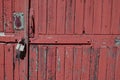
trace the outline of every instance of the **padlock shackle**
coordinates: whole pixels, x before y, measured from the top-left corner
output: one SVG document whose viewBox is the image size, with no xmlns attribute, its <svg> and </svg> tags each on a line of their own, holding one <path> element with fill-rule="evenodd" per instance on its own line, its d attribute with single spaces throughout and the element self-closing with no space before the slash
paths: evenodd
<svg viewBox="0 0 120 80">
<path fill-rule="evenodd" d="M 25 39 L 23 38 L 17 42 L 20 44 L 26 45 L 25 44 Z"/>
</svg>

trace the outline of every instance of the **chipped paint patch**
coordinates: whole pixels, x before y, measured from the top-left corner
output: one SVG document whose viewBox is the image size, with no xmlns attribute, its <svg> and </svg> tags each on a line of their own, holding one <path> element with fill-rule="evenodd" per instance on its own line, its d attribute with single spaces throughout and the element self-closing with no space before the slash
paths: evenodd
<svg viewBox="0 0 120 80">
<path fill-rule="evenodd" d="M 116 46 L 120 45 L 120 40 L 119 39 L 115 39 L 115 45 L 118 45 Z"/>
<path fill-rule="evenodd" d="M 117 36 L 114 41 L 115 45 L 118 46 L 120 45 L 120 36 Z"/>
<path fill-rule="evenodd" d="M 4 32 L 0 32 L 0 36 L 5 36 L 5 33 Z"/>
<path fill-rule="evenodd" d="M 57 70 L 60 71 L 61 67 L 60 62 L 61 64 L 60 60 L 61 62 L 60 57 L 61 56 L 57 56 Z"/>
<path fill-rule="evenodd" d="M 36 71 L 38 71 L 38 64 L 39 66 L 38 61 L 38 57 L 39 49 L 37 45 L 36 48 Z"/>
</svg>

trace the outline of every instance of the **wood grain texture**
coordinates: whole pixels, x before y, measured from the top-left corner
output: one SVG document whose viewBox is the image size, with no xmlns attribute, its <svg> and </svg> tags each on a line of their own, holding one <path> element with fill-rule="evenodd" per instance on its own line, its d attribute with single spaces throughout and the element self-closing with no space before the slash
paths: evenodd
<svg viewBox="0 0 120 80">
<path fill-rule="evenodd" d="M 4 0 L 4 28 L 6 29 L 4 29 L 6 33 L 13 33 L 12 19 L 12 7 L 13 3 L 12 5 L 12 0 Z"/>
<path fill-rule="evenodd" d="M 66 0 L 58 0 L 57 3 L 57 23 L 55 24 L 57 24 L 56 28 L 57 26 L 56 33 L 57 34 L 64 34 L 65 32 L 65 23 L 66 15 L 65 17 L 66 9 Z"/>
<path fill-rule="evenodd" d="M 38 75 L 37 77 L 38 69 L 38 52 L 39 54 L 38 49 L 39 49 L 37 45 L 34 45 L 30 46 L 30 55 L 29 62 L 30 60 L 29 67 L 30 67 L 29 70 L 30 68 L 29 72 L 30 70 L 29 75 L 29 79 L 32 80 L 37 80 Z"/>
<path fill-rule="evenodd" d="M 120 5 L 118 4 L 120 4 L 120 0 L 113 0 L 112 3 L 112 12 L 111 25 L 111 34 L 120 34 L 120 8 L 119 10 Z"/>
<path fill-rule="evenodd" d="M 5 45 L 5 80 L 13 80 L 13 45 L 11 44 L 7 44 L 9 45 Z"/>
<path fill-rule="evenodd" d="M 53 47 L 48 46 L 47 51 L 47 80 L 55 80 L 56 78 L 56 63 L 55 65 L 56 61 L 56 49 L 57 48 Z"/>
<path fill-rule="evenodd" d="M 93 34 L 103 34 L 101 33 L 101 29 L 102 17 L 102 3 L 103 5 L 102 0 L 94 0 L 94 5 L 93 3 L 94 9 L 93 18 L 94 16 L 93 21 L 94 21 L 93 24 Z"/>
<path fill-rule="evenodd" d="M 100 49 L 99 48 L 91 47 L 90 60 L 90 80 L 97 80 L 98 79 L 98 75 L 99 65 L 99 61 Z"/>
<path fill-rule="evenodd" d="M 84 16 L 84 0 L 76 0 L 75 7 L 75 27 L 74 25 L 75 29 L 75 34 L 82 34 L 83 32 L 83 22 L 84 18 L 83 20 Z"/>
<path fill-rule="evenodd" d="M 75 17 L 74 18 L 75 14 L 75 1 L 77 0 L 66 0 L 66 24 L 65 33 L 68 34 L 74 34 L 74 31 L 75 27 L 74 29 L 75 23 L 75 19 L 74 21 Z"/>
<path fill-rule="evenodd" d="M 65 76 L 65 72 L 64 74 L 65 70 L 65 64 L 64 66 L 65 62 L 65 47 L 63 47 L 59 46 L 58 48 L 57 46 L 56 59 L 56 80 L 64 80 Z"/>
<path fill-rule="evenodd" d="M 90 54 L 91 50 L 90 46 L 83 46 L 83 50 L 82 61 L 82 69 L 81 80 L 89 80 L 90 68 Z"/>
<path fill-rule="evenodd" d="M 88 34 L 92 34 L 93 32 L 93 17 L 94 13 L 93 15 L 94 11 L 93 13 L 94 9 L 94 0 L 86 0 L 84 6 L 85 4 L 84 8 L 85 6 L 84 10 L 85 8 L 84 12 L 85 10 L 84 15 L 85 13 L 84 18 L 84 23 L 85 33 Z"/>
<path fill-rule="evenodd" d="M 4 54 L 5 56 L 5 51 L 4 44 L 0 44 L 1 51 L 0 52 L 0 72 L 1 76 L 0 74 L 0 80 L 4 80 L 4 75 L 5 73 L 4 74 L 5 67 L 4 63 L 5 65 L 5 58 Z"/>
<path fill-rule="evenodd" d="M 66 47 L 65 50 L 66 48 L 65 55 L 65 80 L 72 80 L 73 79 L 73 75 L 72 77 L 73 73 L 73 56 L 74 58 L 73 53 L 73 48 L 71 47 Z"/>
<path fill-rule="evenodd" d="M 46 80 L 47 78 L 47 47 L 45 47 L 41 45 L 40 47 L 39 45 L 39 55 L 38 64 L 39 62 L 38 67 L 39 65 L 38 70 L 38 80 Z"/>
<path fill-rule="evenodd" d="M 99 63 L 99 67 L 98 80 L 106 80 L 106 75 L 107 71 L 106 73 L 107 67 L 107 59 L 108 49 L 106 48 L 101 48 L 100 51 L 100 56 Z"/>
<path fill-rule="evenodd" d="M 56 21 L 57 19 L 56 20 L 57 12 L 56 14 L 57 5 L 56 7 L 57 1 L 58 0 L 48 0 L 47 7 L 47 34 L 55 34 L 56 32 Z"/>
<path fill-rule="evenodd" d="M 78 47 L 74 47 L 74 51 L 73 56 L 74 54 L 73 67 L 73 80 L 81 80 L 82 68 L 82 57 L 83 53 L 82 55 L 83 50 L 82 46 Z"/>
<path fill-rule="evenodd" d="M 112 0 L 103 0 L 102 3 L 102 27 L 101 34 L 110 34 L 111 32 L 111 15 L 112 13 L 111 12 L 112 8 L 111 10 L 112 6 Z"/>
<path fill-rule="evenodd" d="M 117 50 L 116 60 L 115 71 L 115 80 L 119 80 L 120 78 L 120 68 L 119 70 L 120 62 L 120 47 L 118 47 Z"/>
<path fill-rule="evenodd" d="M 0 0 L 0 32 L 3 32 L 4 31 L 3 20 L 3 0 Z"/>
<path fill-rule="evenodd" d="M 115 80 L 115 63 L 116 59 L 117 49 L 116 47 L 112 47 L 108 48 L 109 52 L 108 51 L 107 64 L 107 71 L 106 80 Z"/>
<path fill-rule="evenodd" d="M 38 28 L 36 29 L 39 29 L 39 33 L 42 34 L 46 34 L 47 20 L 47 15 L 48 7 L 47 9 L 48 4 L 47 0 L 42 1 L 44 0 L 38 0 L 38 8 L 39 9 L 35 8 L 35 12 L 37 12 L 38 9 L 38 13 L 35 13 L 36 17 L 35 16 L 36 21 L 35 19 L 36 22 L 38 20 L 38 24 L 37 22 L 38 25 Z M 38 19 L 37 18 L 38 16 Z"/>
</svg>

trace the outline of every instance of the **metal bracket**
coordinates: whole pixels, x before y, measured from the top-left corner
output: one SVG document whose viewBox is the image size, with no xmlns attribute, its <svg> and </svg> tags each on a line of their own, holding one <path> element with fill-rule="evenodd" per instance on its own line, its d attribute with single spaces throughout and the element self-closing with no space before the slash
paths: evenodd
<svg viewBox="0 0 120 80">
<path fill-rule="evenodd" d="M 14 29 L 17 30 L 23 30 L 24 28 L 24 13 L 20 12 L 22 13 L 13 13 L 13 19 L 14 21 L 13 20 Z"/>
</svg>

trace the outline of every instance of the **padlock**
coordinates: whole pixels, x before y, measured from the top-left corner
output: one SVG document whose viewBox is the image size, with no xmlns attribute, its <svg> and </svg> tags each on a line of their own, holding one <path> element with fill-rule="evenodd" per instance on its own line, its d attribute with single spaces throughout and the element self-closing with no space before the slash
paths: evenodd
<svg viewBox="0 0 120 80">
<path fill-rule="evenodd" d="M 20 51 L 24 51 L 25 47 L 25 43 L 21 43 L 21 42 L 20 40 L 16 46 L 16 50 Z"/>
<path fill-rule="evenodd" d="M 19 42 L 16 46 L 16 50 L 20 50 L 19 49 L 21 45 Z"/>
<path fill-rule="evenodd" d="M 23 38 L 20 42 L 19 40 L 16 46 L 16 51 L 17 55 L 16 53 L 16 58 L 20 59 L 24 59 L 24 58 L 26 55 L 26 47 L 25 40 Z"/>
<path fill-rule="evenodd" d="M 25 47 L 25 43 L 24 45 L 22 44 L 21 43 L 19 50 L 20 51 L 24 51 Z"/>
</svg>

